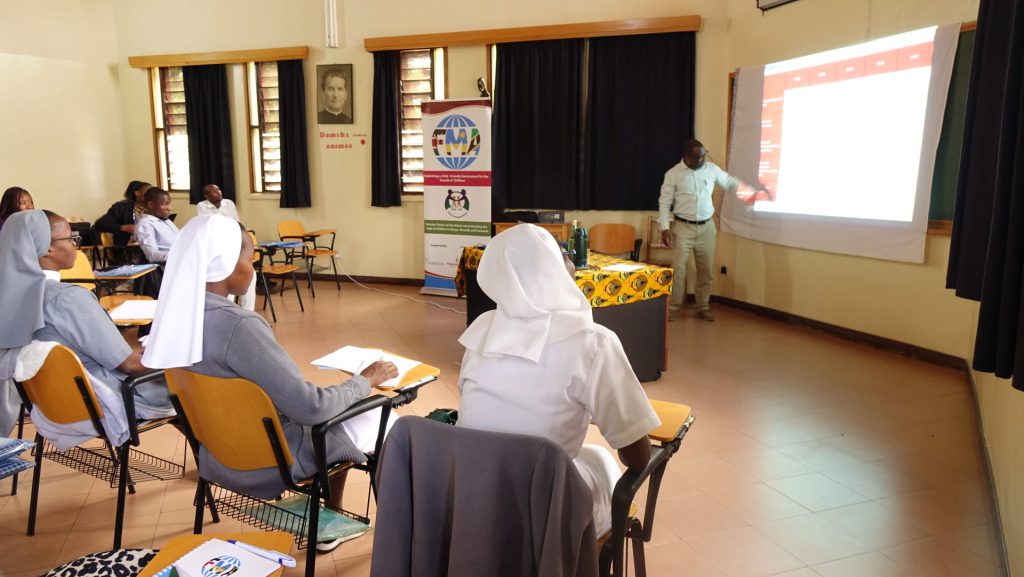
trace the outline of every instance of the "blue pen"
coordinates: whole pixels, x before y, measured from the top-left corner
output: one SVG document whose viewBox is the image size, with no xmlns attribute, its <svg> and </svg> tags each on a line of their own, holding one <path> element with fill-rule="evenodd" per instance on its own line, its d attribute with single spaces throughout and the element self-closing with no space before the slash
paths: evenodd
<svg viewBox="0 0 1024 577">
<path fill-rule="evenodd" d="M 273 550 L 269 550 L 246 543 L 235 540 L 228 540 L 228 542 L 237 546 L 258 556 L 280 564 L 286 567 L 296 567 L 296 560 L 292 557 L 284 553 Z"/>
</svg>

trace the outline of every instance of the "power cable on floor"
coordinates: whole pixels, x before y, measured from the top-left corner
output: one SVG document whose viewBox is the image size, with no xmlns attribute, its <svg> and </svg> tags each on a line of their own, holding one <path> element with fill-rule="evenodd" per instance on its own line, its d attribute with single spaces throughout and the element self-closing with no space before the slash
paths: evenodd
<svg viewBox="0 0 1024 577">
<path fill-rule="evenodd" d="M 360 287 L 367 290 L 391 296 L 402 298 L 414 302 L 434 306 L 441 309 L 446 310 L 465 316 L 468 312 L 462 311 L 433 302 L 429 301 L 421 300 L 405 295 L 386 291 L 364 285 L 348 274 L 339 263 L 338 268 L 341 273 L 351 281 Z"/>
</svg>

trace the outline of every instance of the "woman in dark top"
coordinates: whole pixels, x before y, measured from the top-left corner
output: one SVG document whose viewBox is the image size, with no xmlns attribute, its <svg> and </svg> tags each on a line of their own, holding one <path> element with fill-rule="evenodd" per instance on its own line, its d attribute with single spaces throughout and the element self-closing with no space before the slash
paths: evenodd
<svg viewBox="0 0 1024 577">
<path fill-rule="evenodd" d="M 22 211 L 34 209 L 34 204 L 31 195 L 24 189 L 20 187 L 10 187 L 4 193 L 2 199 L 0 199 L 0 228 L 2 228 L 5 221 L 13 214 Z"/>
<path fill-rule="evenodd" d="M 95 222 L 94 228 L 100 232 L 114 233 L 114 246 L 126 246 L 135 232 L 135 220 L 145 212 L 145 208 L 143 200 L 145 193 L 152 185 L 142 181 L 131 181 L 124 194 L 124 199 L 113 204 L 106 213 Z"/>
</svg>

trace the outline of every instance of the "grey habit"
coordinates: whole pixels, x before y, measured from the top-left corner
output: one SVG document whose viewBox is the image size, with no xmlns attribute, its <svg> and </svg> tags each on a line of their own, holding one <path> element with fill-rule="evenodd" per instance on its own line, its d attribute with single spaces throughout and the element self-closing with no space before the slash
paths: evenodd
<svg viewBox="0 0 1024 577">
<path fill-rule="evenodd" d="M 43 314 L 43 288 L 45 276 L 37 260 L 48 252 L 51 242 L 50 226 L 46 215 L 40 210 L 17 212 L 8 217 L 0 231 L 0 277 L 4 285 L 0 293 L 0 370 L 0 435 L 6 436 L 11 430 L 17 418 L 21 400 L 12 381 L 15 360 L 21 347 L 31 342 L 33 333 L 44 325 Z"/>
<path fill-rule="evenodd" d="M 316 471 L 310 434 L 312 426 L 324 422 L 367 396 L 370 391 L 369 381 L 358 374 L 344 383 L 325 388 L 318 387 L 305 381 L 299 369 L 277 342 L 267 321 L 253 311 L 242 309 L 226 298 L 206 292 L 203 337 L 203 360 L 187 370 L 210 376 L 226 378 L 240 377 L 252 381 L 264 390 L 276 406 L 286 440 L 293 455 L 292 477 L 296 480 L 311 476 Z M 277 497 L 285 487 L 276 468 L 242 471 L 229 468 L 216 461 L 203 447 L 200 452 L 199 465 L 203 477 L 231 489 L 266 499 Z M 327 457 L 329 461 L 350 460 L 361 464 L 367 458 L 355 446 L 341 426 L 331 428 L 327 438 Z"/>
</svg>

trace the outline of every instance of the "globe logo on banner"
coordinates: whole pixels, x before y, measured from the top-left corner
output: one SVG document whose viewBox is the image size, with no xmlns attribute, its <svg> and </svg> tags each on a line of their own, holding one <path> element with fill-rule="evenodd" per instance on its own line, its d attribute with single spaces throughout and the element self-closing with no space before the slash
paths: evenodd
<svg viewBox="0 0 1024 577">
<path fill-rule="evenodd" d="M 241 566 L 241 562 L 238 558 L 231 556 L 222 556 L 211 559 L 204 564 L 201 569 L 202 577 L 226 577 L 233 574 L 239 570 Z"/>
<path fill-rule="evenodd" d="M 463 170 L 473 163 L 479 155 L 481 142 L 481 138 L 478 128 L 468 117 L 458 114 L 452 114 L 441 119 L 431 136 L 431 145 L 435 158 L 445 167 L 451 170 Z"/>
</svg>

